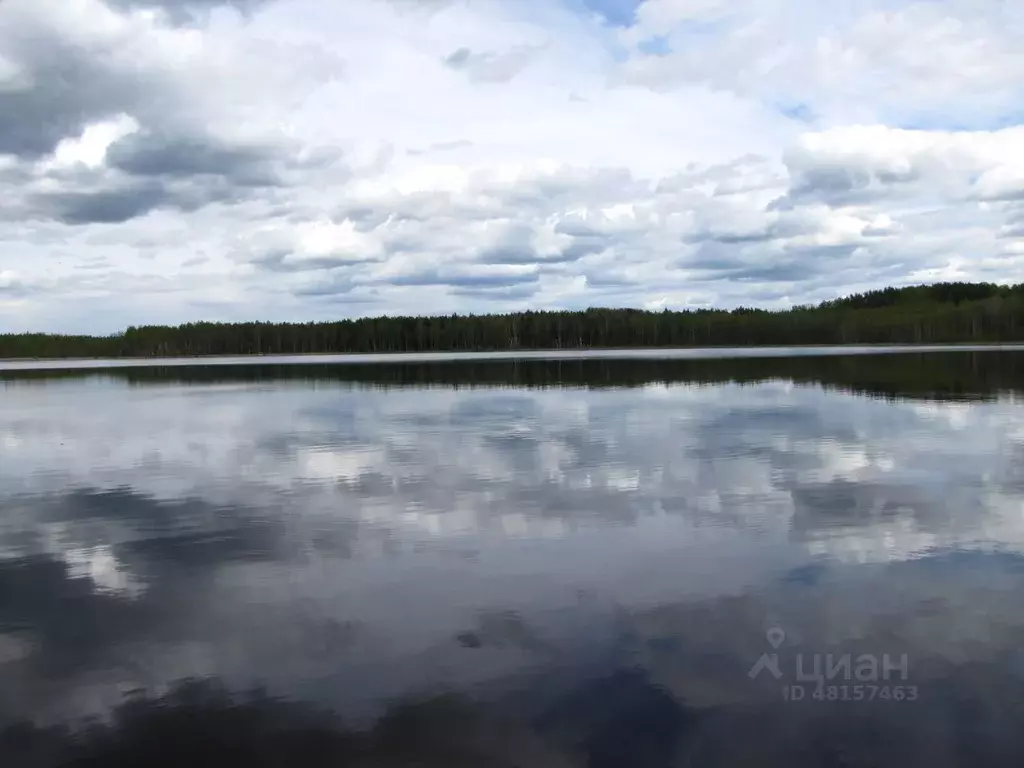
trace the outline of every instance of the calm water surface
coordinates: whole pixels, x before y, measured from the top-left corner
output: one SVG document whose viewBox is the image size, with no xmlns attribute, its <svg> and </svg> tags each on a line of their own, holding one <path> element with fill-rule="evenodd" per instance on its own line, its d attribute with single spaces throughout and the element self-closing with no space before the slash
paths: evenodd
<svg viewBox="0 0 1024 768">
<path fill-rule="evenodd" d="M 1020 765 L 1024 759 L 1024 458 L 1024 352 L 963 352 L 749 359 L 424 360 L 395 363 L 135 367 L 97 371 L 6 371 L 0 379 L 0 765 L 197 765 L 216 758 L 258 765 L 688 766 L 692 765 Z"/>
</svg>

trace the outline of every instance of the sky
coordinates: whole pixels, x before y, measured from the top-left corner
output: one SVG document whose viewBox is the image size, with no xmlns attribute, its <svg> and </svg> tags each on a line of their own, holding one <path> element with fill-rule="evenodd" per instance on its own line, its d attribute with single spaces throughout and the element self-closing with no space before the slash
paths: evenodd
<svg viewBox="0 0 1024 768">
<path fill-rule="evenodd" d="M 946 280 L 1024 281 L 1024 6 L 1014 0 L 832 0 L 174 0 L 0 0 L 0 331 L 113 333 L 130 325 L 196 321 L 309 321 L 361 316 L 624 306 L 652 309 L 753 306 L 781 308 L 880 287 Z"/>
</svg>

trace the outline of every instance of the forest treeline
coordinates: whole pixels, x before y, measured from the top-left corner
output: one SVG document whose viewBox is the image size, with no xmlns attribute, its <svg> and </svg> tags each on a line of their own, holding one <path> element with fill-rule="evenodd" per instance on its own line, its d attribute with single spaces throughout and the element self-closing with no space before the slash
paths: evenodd
<svg viewBox="0 0 1024 768">
<path fill-rule="evenodd" d="M 140 326 L 106 337 L 44 334 L 0 334 L 0 358 L 133 357 L 331 353 L 378 353 L 646 347 L 940 343 L 1024 341 L 1024 284 L 1010 286 L 987 283 L 949 282 L 911 287 L 883 289 L 787 310 L 771 310 L 743 307 L 732 310 L 647 311 L 634 309 L 589 309 L 581 311 L 533 311 L 490 315 L 392 316 L 314 323 L 192 323 L 179 326 Z"/>
</svg>

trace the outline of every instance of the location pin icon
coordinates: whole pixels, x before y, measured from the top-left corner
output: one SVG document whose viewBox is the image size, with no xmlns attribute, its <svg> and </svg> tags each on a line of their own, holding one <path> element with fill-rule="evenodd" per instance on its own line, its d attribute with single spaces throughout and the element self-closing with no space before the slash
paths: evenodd
<svg viewBox="0 0 1024 768">
<path fill-rule="evenodd" d="M 778 649 L 785 639 L 785 633 L 781 628 L 773 627 L 767 631 L 766 636 L 768 641 L 774 649 Z"/>
</svg>

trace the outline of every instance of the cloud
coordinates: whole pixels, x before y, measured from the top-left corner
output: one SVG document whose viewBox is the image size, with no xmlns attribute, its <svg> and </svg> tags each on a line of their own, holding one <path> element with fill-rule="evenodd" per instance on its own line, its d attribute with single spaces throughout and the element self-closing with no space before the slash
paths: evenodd
<svg viewBox="0 0 1024 768">
<path fill-rule="evenodd" d="M 81 163 L 69 168 L 39 168 L 26 174 L 22 189 L 30 193 L 26 200 L 33 216 L 55 219 L 70 225 L 122 223 L 161 208 L 187 213 L 215 204 L 233 204 L 270 193 L 272 188 L 287 186 L 284 177 L 293 161 L 285 155 L 283 148 L 252 149 L 245 147 L 222 148 L 209 141 L 149 142 L 147 138 L 132 136 L 111 145 L 106 154 L 106 167 L 86 169 Z"/>
<path fill-rule="evenodd" d="M 872 122 L 886 119 L 984 127 L 1014 114 L 1020 94 L 1019 72 L 1024 60 L 1014 40 L 1024 27 L 1024 12 L 994 4 L 981 8 L 961 0 L 848 4 L 829 13 L 808 8 L 808 14 L 792 15 L 779 0 L 739 0 L 730 4 L 712 0 L 647 0 L 637 9 L 637 23 L 621 31 L 620 37 L 631 53 L 622 74 L 626 81 L 669 90 L 695 81 L 783 105 L 800 105 L 800 112 L 814 116 L 814 122 Z M 656 36 L 663 38 L 669 53 L 645 54 L 642 43 Z"/>
<path fill-rule="evenodd" d="M 170 201 L 166 190 L 157 184 L 135 184 L 116 190 L 105 190 L 93 192 L 66 192 L 56 193 L 44 199 L 45 204 L 51 208 L 53 216 L 63 222 L 71 225 L 97 223 L 121 223 L 147 212 Z"/>
<path fill-rule="evenodd" d="M 11 270 L 7 270 L 0 272 L 0 297 L 8 299 L 19 298 L 32 294 L 31 288 Z"/>
<path fill-rule="evenodd" d="M 529 63 L 538 50 L 528 46 L 518 46 L 500 54 L 488 52 L 475 52 L 466 47 L 461 47 L 444 57 L 444 65 L 456 71 L 465 72 L 473 83 L 505 83 L 518 75 Z"/>
<path fill-rule="evenodd" d="M 79 134 L 91 122 L 114 116 L 145 100 L 146 78 L 152 62 L 152 54 L 141 56 L 136 62 L 134 79 L 126 58 L 136 52 L 132 21 L 117 15 L 100 3 L 72 4 L 58 14 L 56 5 L 13 0 L 0 8 L 0 37 L 3 65 L 0 69 L 3 85 L 0 89 L 0 153 L 37 157 L 52 152 L 63 138 Z M 95 14 L 92 22 L 75 28 L 86 9 Z"/>
<path fill-rule="evenodd" d="M 390 284 L 400 286 L 427 286 L 440 285 L 471 289 L 502 288 L 528 283 L 535 283 L 538 278 L 537 272 L 533 270 L 509 267 L 505 268 L 475 268 L 444 270 L 433 269 L 415 273 L 399 275 L 387 280 Z"/>
<path fill-rule="evenodd" d="M 186 177 L 205 175 L 219 175 L 236 184 L 250 186 L 271 186 L 280 182 L 267 160 L 273 157 L 272 148 L 235 146 L 216 141 L 213 137 L 183 137 L 149 132 L 145 133 L 135 132 L 113 143 L 107 150 L 106 159 L 108 166 L 132 175 L 148 176 Z"/>
<path fill-rule="evenodd" d="M 790 199 L 813 198 L 837 204 L 865 201 L 891 196 L 922 194 L 929 187 L 946 198 L 996 201 L 1014 199 L 1024 194 L 1024 166 L 1015 157 L 1024 143 L 1024 129 L 1016 127 L 993 131 L 929 131 L 898 129 L 877 125 L 873 126 L 853 126 L 806 134 L 784 156 L 791 177 Z"/>
<path fill-rule="evenodd" d="M 71 225 L 121 223 L 164 206 L 185 212 L 251 195 L 253 188 L 282 184 L 281 174 L 320 158 L 307 147 L 289 147 L 284 137 L 270 129 L 246 137 L 222 124 L 222 106 L 204 101 L 217 90 L 201 80 L 217 68 L 257 63 L 252 56 L 259 44 L 240 44 L 215 51 L 200 31 L 163 29 L 152 16 L 120 14 L 97 0 L 81 0 L 68 6 L 13 0 L 0 9 L 0 29 L 8 78 L 7 87 L 0 88 L 0 154 L 10 158 L 6 175 L 21 177 L 20 207 L 27 216 L 56 219 Z M 203 3 L 138 3 L 186 9 Z M 285 83 L 304 63 L 294 67 L 279 82 Z"/>
<path fill-rule="evenodd" d="M 490 301 L 514 302 L 531 298 L 538 292 L 539 288 L 535 283 L 526 283 L 521 285 L 477 286 L 470 287 L 464 286 L 454 287 L 447 292 L 453 296 Z"/>
<path fill-rule="evenodd" d="M 110 7 L 127 10 L 136 9 L 158 9 L 164 12 L 173 23 L 183 23 L 194 22 L 205 13 L 218 8 L 229 8 L 244 14 L 251 13 L 269 0 L 105 0 Z"/>
<path fill-rule="evenodd" d="M 344 294 L 348 299 L 355 286 L 351 280 L 343 275 L 339 276 L 335 275 L 325 281 L 321 280 L 298 287 L 294 290 L 294 295 L 301 297 L 335 297 Z M 326 266 L 331 266 L 330 262 Z"/>
<path fill-rule="evenodd" d="M 252 257 L 249 263 L 272 272 L 281 272 L 285 273 L 294 272 L 312 271 L 324 269 L 330 269 L 343 263 L 330 256 L 318 256 L 294 259 L 293 253 L 287 250 L 271 250 L 265 253 Z"/>
<path fill-rule="evenodd" d="M 144 322 L 263 317 L 302 320 L 400 307 L 403 312 L 480 311 L 617 303 L 633 306 L 788 306 L 887 284 L 936 279 L 1024 280 L 1020 218 L 1024 189 L 1017 35 L 1024 19 L 1016 5 L 979 8 L 962 0 L 852 4 L 830 14 L 770 0 L 523 5 L 497 0 L 476 3 L 354 0 L 342 8 L 309 0 L 226 2 L 5 0 L 0 6 L 0 267 L 31 288 L 0 305 L 0 328 L 109 331 Z"/>
</svg>

